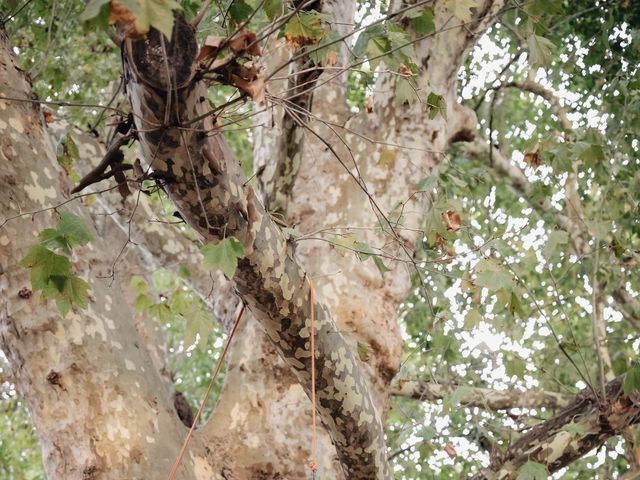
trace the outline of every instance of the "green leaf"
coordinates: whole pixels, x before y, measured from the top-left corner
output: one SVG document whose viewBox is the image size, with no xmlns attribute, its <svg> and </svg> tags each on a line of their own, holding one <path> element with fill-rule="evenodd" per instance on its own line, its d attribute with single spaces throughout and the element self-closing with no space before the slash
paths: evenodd
<svg viewBox="0 0 640 480">
<path fill-rule="evenodd" d="M 318 11 L 301 11 L 294 15 L 285 26 L 284 31 L 284 35 L 287 41 L 299 46 L 317 43 L 325 37 L 327 33 L 322 23 L 323 16 Z"/>
<path fill-rule="evenodd" d="M 449 0 L 449 4 L 448 7 L 450 12 L 457 18 L 463 22 L 467 23 L 471 22 L 472 16 L 470 10 L 479 6 L 478 0 Z"/>
<path fill-rule="evenodd" d="M 34 245 L 29 250 L 26 257 L 20 262 L 21 266 L 31 269 L 31 281 L 33 290 L 42 290 L 48 287 L 52 277 L 67 277 L 71 275 L 71 264 L 67 257 L 55 253 L 42 245 Z"/>
<path fill-rule="evenodd" d="M 423 178 L 416 184 L 416 191 L 425 191 L 429 192 L 437 186 L 438 180 L 438 175 L 430 175 Z"/>
<path fill-rule="evenodd" d="M 233 0 L 228 10 L 231 17 L 236 23 L 240 23 L 247 19 L 254 11 L 253 7 L 252 7 L 243 0 Z"/>
<path fill-rule="evenodd" d="M 412 28 L 418 36 L 424 36 L 433 33 L 436 29 L 434 21 L 434 8 L 429 6 L 421 10 L 410 10 L 408 15 Z"/>
<path fill-rule="evenodd" d="M 277 18 L 284 14 L 284 2 L 281 0 L 266 0 L 264 4 L 264 9 L 265 13 L 270 21 L 272 21 Z"/>
<path fill-rule="evenodd" d="M 384 263 L 380 257 L 378 256 L 373 256 L 373 259 L 374 263 L 383 277 L 386 272 L 392 271 L 384 264 Z"/>
<path fill-rule="evenodd" d="M 360 261 L 364 261 L 371 257 L 375 253 L 370 246 L 364 242 L 356 241 L 353 245 L 353 249 L 356 249 L 356 254 Z"/>
<path fill-rule="evenodd" d="M 163 324 L 169 322 L 173 317 L 171 310 L 165 302 L 153 304 L 148 307 L 149 314 L 156 319 L 159 323 Z"/>
<path fill-rule="evenodd" d="M 546 480 L 548 477 L 548 473 L 544 465 L 530 460 L 521 466 L 518 471 L 518 475 L 516 480 Z"/>
<path fill-rule="evenodd" d="M 82 279 L 71 274 L 71 264 L 67 257 L 55 253 L 42 245 L 33 245 L 26 256 L 20 263 L 21 266 L 31 269 L 31 282 L 33 291 L 41 291 L 42 298 L 55 300 L 63 316 L 66 316 L 73 305 L 83 308 L 87 307 L 89 285 Z"/>
<path fill-rule="evenodd" d="M 170 40 L 172 35 L 174 20 L 173 10 L 181 9 L 180 4 L 173 0 L 120 0 L 123 5 L 132 13 L 135 18 L 135 26 L 138 33 L 145 34 L 152 26 L 160 31 Z"/>
<path fill-rule="evenodd" d="M 552 51 L 557 47 L 549 40 L 533 33 L 530 33 L 527 38 L 527 42 L 529 51 L 529 63 L 532 68 L 543 67 L 549 65 Z"/>
<path fill-rule="evenodd" d="M 110 0 L 90 0 L 86 6 L 82 14 L 80 15 L 79 20 L 82 22 L 84 22 L 95 17 L 99 15 L 103 5 L 110 3 Z"/>
<path fill-rule="evenodd" d="M 557 251 L 560 245 L 565 245 L 568 243 L 569 237 L 568 233 L 564 231 L 553 231 L 548 234 L 548 239 L 544 247 L 542 252 L 544 257 L 548 260 L 552 258 Z"/>
<path fill-rule="evenodd" d="M 79 217 L 68 212 L 62 212 L 60 216 L 60 220 L 57 225 L 57 229 L 59 233 L 67 242 L 72 247 L 78 245 L 84 245 L 92 240 L 92 236 L 83 220 Z"/>
<path fill-rule="evenodd" d="M 525 320 L 525 313 L 519 298 L 513 290 L 511 293 L 509 305 L 509 310 L 512 316 L 518 315 L 521 319 Z"/>
<path fill-rule="evenodd" d="M 147 281 L 143 277 L 138 275 L 133 275 L 130 281 L 130 286 L 134 291 L 137 295 L 144 294 L 148 292 L 149 288 Z"/>
<path fill-rule="evenodd" d="M 634 392 L 640 392 L 640 361 L 635 361 L 626 373 L 624 379 L 623 386 L 623 390 L 626 396 Z"/>
<path fill-rule="evenodd" d="M 479 286 L 487 288 L 492 291 L 497 291 L 501 289 L 510 290 L 513 288 L 514 284 L 511 274 L 495 263 L 489 260 L 480 260 L 475 268 L 477 275 L 475 283 Z"/>
<path fill-rule="evenodd" d="M 465 316 L 464 321 L 464 328 L 469 329 L 475 328 L 479 324 L 482 319 L 482 317 L 479 312 L 475 309 L 471 309 Z"/>
<path fill-rule="evenodd" d="M 427 96 L 427 106 L 429 113 L 430 119 L 434 119 L 439 113 L 446 121 L 446 102 L 443 97 L 432 92 Z"/>
<path fill-rule="evenodd" d="M 563 430 L 571 434 L 572 437 L 578 437 L 583 434 L 586 430 L 584 425 L 572 422 L 564 426 L 562 429 Z"/>
<path fill-rule="evenodd" d="M 135 300 L 135 307 L 136 311 L 140 312 L 144 312 L 148 310 L 153 304 L 153 300 L 149 296 L 145 294 L 138 294 Z"/>
<path fill-rule="evenodd" d="M 215 245 L 208 244 L 201 248 L 206 265 L 218 268 L 229 278 L 233 278 L 237 267 L 238 259 L 244 257 L 244 249 L 241 243 L 234 237 L 227 237 Z"/>
<path fill-rule="evenodd" d="M 65 316 L 71 306 L 76 306 L 82 309 L 86 309 L 88 302 L 88 298 L 89 284 L 81 278 L 77 276 L 69 276 L 64 284 L 64 287 L 61 293 L 60 298 L 56 299 L 59 307 L 63 312 L 63 316 Z M 66 307 L 66 311 L 62 310 Z"/>
</svg>

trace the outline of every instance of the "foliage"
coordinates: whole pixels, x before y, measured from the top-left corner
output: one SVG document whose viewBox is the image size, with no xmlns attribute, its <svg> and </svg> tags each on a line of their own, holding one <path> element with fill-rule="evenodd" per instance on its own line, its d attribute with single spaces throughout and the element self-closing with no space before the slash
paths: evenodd
<svg viewBox="0 0 640 480">
<path fill-rule="evenodd" d="M 396 472 L 403 478 L 461 478 L 488 462 L 487 439 L 502 450 L 513 440 L 513 431 L 525 431 L 555 413 L 549 410 L 496 412 L 460 405 L 460 397 L 468 385 L 522 390 L 537 388 L 574 393 L 596 382 L 599 372 L 592 331 L 594 286 L 602 290 L 603 313 L 614 374 L 625 374 L 624 389 L 627 393 L 639 389 L 638 333 L 625 318 L 629 313 L 613 299 L 613 290 L 622 286 L 632 292 L 640 292 L 636 263 L 640 248 L 638 139 L 640 135 L 640 47 L 640 10 L 621 0 L 606 2 L 537 0 L 507 4 L 497 24 L 480 42 L 460 75 L 460 99 L 479 116 L 480 135 L 522 170 L 531 189 L 523 191 L 495 167 L 495 158 L 472 154 L 454 145 L 438 171 L 415 177 L 415 193 L 433 198 L 415 260 L 414 293 L 404 304 L 401 321 L 406 343 L 401 376 L 461 384 L 446 400 L 423 405 L 401 397 L 393 400 L 388 419 L 388 439 Z M 115 89 L 113 72 L 121 69 L 119 54 L 103 32 L 91 32 L 91 17 L 106 28 L 105 1 L 94 0 L 83 10 L 82 2 L 39 0 L 7 24 L 22 66 L 35 75 L 34 87 L 42 99 L 105 105 L 111 101 Z M 427 3 L 390 18 L 385 17 L 385 2 L 360 2 L 358 33 L 345 40 L 350 50 L 347 101 L 354 113 L 363 109 L 381 77 L 391 76 L 396 105 L 408 109 L 419 103 L 432 119 L 446 116 L 447 104 L 422 75 L 414 44 L 438 34 L 433 7 Z M 193 405 L 200 399 L 210 365 L 222 346 L 221 332 L 202 301 L 176 276 L 162 270 L 151 279 L 133 278 L 138 313 L 154 317 L 168 335 L 170 367 Z M 45 230 L 23 263 L 31 268 L 33 286 L 65 308 L 86 303 L 86 292 L 71 272 L 70 251 L 88 240 L 76 222 L 63 216 L 57 227 Z M 289 1 L 269 0 L 256 12 L 260 1 L 223 1 L 205 16 L 198 35 L 231 36 L 245 20 L 255 32 L 293 12 Z M 317 64 L 328 62 L 342 42 L 327 17 L 314 10 L 294 14 L 277 28 L 294 55 L 308 53 Z M 221 112 L 218 121 L 248 176 L 253 172 L 251 124 L 254 106 L 246 104 Z M 620 440 L 611 440 L 603 452 L 607 470 L 599 471 L 592 455 L 569 466 L 563 478 L 615 478 L 627 468 Z M 206 261 L 232 277 L 244 249 L 232 236 L 202 249 Z M 374 248 L 345 235 L 331 240 L 336 249 L 375 265 L 384 276 L 390 263 Z M 56 115 L 99 130 L 110 119 L 102 108 L 53 107 Z M 562 126 L 557 109 L 539 96 L 510 85 L 535 80 L 561 99 L 572 128 Z M 139 5 L 160 5 L 157 18 L 148 15 L 153 9 L 135 13 L 143 29 L 150 24 L 168 32 L 167 2 L 147 0 Z M 476 0 L 447 1 L 448 13 L 465 22 L 472 21 Z M 238 98 L 237 88 L 214 84 L 209 93 L 209 102 L 215 107 Z M 571 235 L 557 219 L 560 213 L 576 223 L 590 251 L 578 252 Z M 60 144 L 59 161 L 67 170 L 77 157 L 71 136 Z M 530 460 L 517 472 L 520 479 L 548 478 L 543 466 Z M 582 212 L 575 215 L 564 186 L 575 179 Z M 17 452 L 2 442 L 0 454 L 15 469 Z M 25 424 L 24 410 L 7 410 L 15 429 Z M 191 19 L 201 2 L 183 1 L 180 8 Z M 371 345 L 358 341 L 357 353 L 364 362 L 371 353 Z M 33 440 L 26 440 L 25 452 L 33 452 Z M 390 234 L 388 224 L 371 226 Z M 155 204 L 164 206 L 160 191 Z M 120 96 L 111 103 L 121 109 Z M 566 431 L 579 435 L 570 424 Z M 25 454 L 33 466 L 33 453 Z"/>
<path fill-rule="evenodd" d="M 45 300 L 50 299 L 55 301 L 62 315 L 66 316 L 72 307 L 87 308 L 89 284 L 71 272 L 71 263 L 68 257 L 72 252 L 72 247 L 86 245 L 92 238 L 83 220 L 79 217 L 67 212 L 62 212 L 56 227 L 43 230 L 39 235 L 41 242 L 30 248 L 25 258 L 21 260 L 20 265 L 31 270 L 31 283 L 33 290 L 41 292 L 41 298 Z M 62 250 L 63 255 L 55 254 L 54 249 Z"/>
</svg>

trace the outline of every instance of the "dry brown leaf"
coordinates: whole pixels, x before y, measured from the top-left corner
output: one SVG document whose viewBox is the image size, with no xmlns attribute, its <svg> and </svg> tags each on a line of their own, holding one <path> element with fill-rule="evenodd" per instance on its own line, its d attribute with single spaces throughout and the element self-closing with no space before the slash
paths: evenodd
<svg viewBox="0 0 640 480">
<path fill-rule="evenodd" d="M 260 106 L 266 106 L 266 87 L 264 71 L 260 70 L 261 71 L 256 71 L 255 75 L 248 80 L 236 74 L 232 74 L 232 80 L 235 86 L 236 86 L 241 90 L 246 93 Z"/>
<path fill-rule="evenodd" d="M 226 40 L 226 37 L 222 36 L 216 36 L 212 35 L 206 37 L 204 44 L 201 48 L 196 58 L 196 62 L 199 62 L 207 58 L 215 56 L 217 52 Z"/>
<path fill-rule="evenodd" d="M 370 114 L 374 112 L 374 103 L 373 98 L 372 96 L 368 96 L 365 101 L 364 104 L 366 110 L 368 114 Z"/>
<path fill-rule="evenodd" d="M 44 114 L 44 119 L 46 124 L 51 124 L 53 121 L 54 120 L 53 113 L 49 111 L 45 111 Z"/>
<path fill-rule="evenodd" d="M 461 226 L 461 216 L 456 212 L 452 210 L 449 210 L 441 214 L 446 227 L 448 231 L 452 231 L 456 232 L 460 230 Z"/>
<path fill-rule="evenodd" d="M 400 64 L 399 69 L 399 74 L 405 77 L 409 77 L 413 75 L 413 72 L 407 67 L 403 64 Z"/>
<path fill-rule="evenodd" d="M 444 450 L 451 459 L 452 459 L 456 458 L 457 454 L 457 453 L 454 447 L 451 443 L 447 443 L 444 448 Z"/>
<path fill-rule="evenodd" d="M 332 50 L 326 54 L 325 58 L 325 62 L 327 66 L 334 66 L 336 65 L 338 61 L 338 57 L 336 52 Z"/>
<path fill-rule="evenodd" d="M 243 27 L 229 39 L 229 48 L 236 53 L 246 53 L 250 55 L 257 56 L 261 56 L 261 51 L 257 41 L 257 37 L 255 33 Z"/>
<path fill-rule="evenodd" d="M 525 163 L 529 164 L 532 168 L 536 169 L 542 164 L 542 160 L 538 153 L 538 149 L 534 152 L 526 152 L 524 156 L 524 159 Z"/>
<path fill-rule="evenodd" d="M 436 233 L 435 241 L 436 245 L 440 248 L 444 248 L 446 244 L 446 240 L 438 233 Z"/>
<path fill-rule="evenodd" d="M 110 13 L 109 24 L 119 24 L 122 28 L 126 38 L 140 38 L 147 34 L 148 29 L 137 29 L 139 28 L 136 24 L 136 18 L 132 12 L 128 9 L 118 0 L 111 0 L 110 9 Z"/>
</svg>

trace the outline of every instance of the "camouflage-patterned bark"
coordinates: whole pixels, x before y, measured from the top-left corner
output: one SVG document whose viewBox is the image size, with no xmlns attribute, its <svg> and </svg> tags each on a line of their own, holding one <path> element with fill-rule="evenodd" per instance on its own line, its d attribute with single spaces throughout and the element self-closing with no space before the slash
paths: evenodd
<svg viewBox="0 0 640 480">
<path fill-rule="evenodd" d="M 264 210 L 252 188 L 247 186 L 239 167 L 214 125 L 209 112 L 205 83 L 194 76 L 195 38 L 192 31 L 179 20 L 171 44 L 166 44 L 156 31 L 142 40 L 127 40 L 124 48 L 126 85 L 144 157 L 158 178 L 165 182 L 165 188 L 185 220 L 209 242 L 216 242 L 227 236 L 234 236 L 243 244 L 246 256 L 240 261 L 234 279 L 237 290 L 305 389 L 310 389 L 309 306 L 309 289 L 304 272 L 298 265 L 281 231 Z M 323 304 L 315 305 L 317 337 L 316 354 L 318 411 L 333 440 L 348 478 L 355 479 L 391 478 L 381 423 L 351 349 L 344 341 Z M 169 62 L 163 61 L 165 51 Z"/>
</svg>

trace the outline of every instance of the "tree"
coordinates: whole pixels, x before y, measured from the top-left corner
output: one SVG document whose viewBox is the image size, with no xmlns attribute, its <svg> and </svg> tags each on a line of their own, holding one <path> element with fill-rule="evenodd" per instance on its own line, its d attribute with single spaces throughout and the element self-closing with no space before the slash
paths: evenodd
<svg viewBox="0 0 640 480">
<path fill-rule="evenodd" d="M 525 4 L 488 0 L 396 2 L 383 12 L 367 2 L 198 2 L 93 0 L 83 9 L 74 2 L 8 2 L 3 21 L 27 74 L 16 64 L 7 36 L 3 36 L 0 80 L 2 145 L 0 337 L 11 378 L 28 409 L 42 446 L 44 468 L 50 478 L 166 478 L 193 418 L 187 401 L 199 398 L 203 387 L 176 392 L 176 357 L 182 361 L 180 379 L 193 386 L 213 356 L 219 356 L 223 330 L 231 337 L 224 382 L 210 417 L 192 437 L 176 478 L 303 478 L 313 458 L 321 478 L 392 478 L 392 470 L 413 477 L 542 478 L 561 469 L 574 476 L 595 467 L 576 461 L 602 445 L 607 459 L 598 475 L 606 479 L 638 468 L 634 426 L 640 419 L 636 259 L 638 252 L 637 12 L 626 2 L 560 4 L 539 0 Z M 310 397 L 322 422 L 315 450 Z M 621 436 L 627 455 L 611 459 L 608 454 Z M 480 79 L 482 64 L 494 60 L 493 78 Z M 231 334 L 242 303 L 249 311 Z M 80 20 L 103 30 L 82 34 Z M 97 139 L 67 122 L 90 126 Z"/>
</svg>

